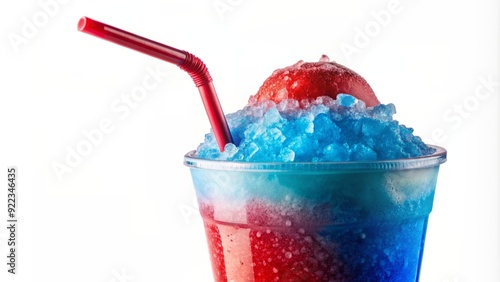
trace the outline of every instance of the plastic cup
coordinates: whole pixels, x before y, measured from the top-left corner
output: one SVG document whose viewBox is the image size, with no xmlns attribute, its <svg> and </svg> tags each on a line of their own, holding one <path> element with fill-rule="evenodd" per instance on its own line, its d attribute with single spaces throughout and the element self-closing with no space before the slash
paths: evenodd
<svg viewBox="0 0 500 282">
<path fill-rule="evenodd" d="M 358 162 L 292 163 L 247 163 L 205 160 L 196 158 L 193 151 L 185 155 L 185 165 L 189 167 L 205 229 L 215 281 L 414 281 L 418 281 L 424 246 L 428 217 L 432 207 L 439 166 L 446 161 L 446 150 L 433 145 L 436 150 L 434 154 L 417 158 L 382 161 Z"/>
</svg>

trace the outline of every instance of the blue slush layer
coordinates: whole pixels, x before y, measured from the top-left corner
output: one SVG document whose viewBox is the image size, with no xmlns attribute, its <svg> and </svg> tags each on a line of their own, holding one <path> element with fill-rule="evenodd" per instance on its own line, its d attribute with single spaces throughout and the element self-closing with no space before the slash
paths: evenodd
<svg viewBox="0 0 500 282">
<path fill-rule="evenodd" d="M 395 281 L 408 282 L 418 281 L 419 274 L 423 252 L 428 218 L 424 218 L 416 218 L 409 221 L 404 221 L 388 223 L 381 222 L 374 225 L 359 225 L 349 229 L 331 228 L 324 230 L 319 234 L 325 244 L 331 247 L 338 254 L 339 260 L 345 264 L 349 272 L 348 278 L 341 281 L 357 282 L 376 281 Z"/>
<path fill-rule="evenodd" d="M 413 129 L 400 124 L 392 118 L 396 111 L 393 104 L 383 104 L 367 108 L 363 102 L 348 94 L 339 94 L 336 100 L 329 97 L 320 97 L 314 100 L 307 100 L 299 101 L 291 99 L 285 100 L 277 104 L 271 101 L 266 101 L 247 106 L 241 110 L 227 115 L 227 121 L 235 144 L 227 144 L 224 152 L 220 152 L 215 139 L 212 133 L 207 134 L 203 143 L 198 146 L 197 153 L 198 158 L 217 160 L 259 162 L 309 162 L 365 161 L 401 159 L 421 156 L 431 154 L 434 150 L 425 145 L 419 137 L 413 135 Z"/>
</svg>

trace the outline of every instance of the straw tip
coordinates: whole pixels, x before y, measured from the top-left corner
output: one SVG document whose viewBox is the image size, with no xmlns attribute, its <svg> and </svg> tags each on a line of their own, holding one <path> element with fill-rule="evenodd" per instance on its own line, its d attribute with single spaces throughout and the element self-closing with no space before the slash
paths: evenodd
<svg viewBox="0 0 500 282">
<path fill-rule="evenodd" d="M 78 25 L 77 26 L 79 31 L 83 31 L 85 28 L 87 24 L 87 17 L 83 17 L 78 21 Z"/>
<path fill-rule="evenodd" d="M 99 29 L 99 25 L 100 23 L 94 20 L 84 16 L 79 19 L 77 27 L 78 29 L 78 31 L 86 31 L 94 29 Z"/>
</svg>

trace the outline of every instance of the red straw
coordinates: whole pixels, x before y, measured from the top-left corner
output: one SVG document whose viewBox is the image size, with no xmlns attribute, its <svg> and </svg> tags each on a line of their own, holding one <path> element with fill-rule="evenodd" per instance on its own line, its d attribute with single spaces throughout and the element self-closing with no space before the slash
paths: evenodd
<svg viewBox="0 0 500 282">
<path fill-rule="evenodd" d="M 220 151 L 224 151 L 224 146 L 228 143 L 233 143 L 231 135 L 223 112 L 221 107 L 210 75 L 204 63 L 198 58 L 188 52 L 171 47 L 105 24 L 91 19 L 87 17 L 82 17 L 78 23 L 78 30 L 129 48 L 174 64 L 178 66 L 189 74 L 192 78 L 199 91 L 215 137 L 217 141 Z"/>
</svg>

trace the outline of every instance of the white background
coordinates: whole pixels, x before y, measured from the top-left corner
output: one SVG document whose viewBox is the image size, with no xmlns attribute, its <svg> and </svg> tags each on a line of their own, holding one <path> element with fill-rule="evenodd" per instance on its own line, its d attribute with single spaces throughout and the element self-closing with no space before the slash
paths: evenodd
<svg viewBox="0 0 500 282">
<path fill-rule="evenodd" d="M 500 3 L 494 0 L 460 1 L 403 0 L 351 1 L 278 1 L 251 0 L 79 1 L 30 0 L 0 3 L 0 154 L 1 182 L 6 183 L 6 166 L 18 166 L 18 276 L 6 274 L 7 228 L 0 228 L 0 281 L 211 281 L 211 271 L 201 220 L 197 214 L 189 171 L 182 163 L 184 153 L 197 147 L 209 127 L 197 90 L 189 76 L 174 66 L 77 31 L 78 18 L 87 16 L 195 54 L 205 62 L 211 72 L 224 112 L 232 112 L 241 107 L 273 70 L 302 60 L 315 61 L 323 54 L 355 70 L 366 78 L 382 102 L 395 104 L 398 110 L 397 119 L 410 126 L 428 142 L 443 146 L 449 151 L 448 162 L 441 167 L 434 207 L 430 220 L 421 281 L 500 281 L 499 134 L 500 79 L 499 65 Z M 128 115 L 113 109 L 146 80 L 151 69 L 161 73 L 156 84 Z M 79 159 L 67 156 L 87 141 L 84 132 L 96 132 L 102 122 L 110 122 L 111 129 Z M 0 226 L 6 225 L 7 188 L 5 184 L 0 191 Z M 56 173 L 53 164 L 67 166 L 68 171 Z"/>
</svg>

